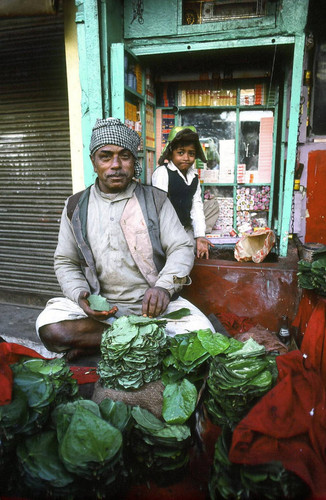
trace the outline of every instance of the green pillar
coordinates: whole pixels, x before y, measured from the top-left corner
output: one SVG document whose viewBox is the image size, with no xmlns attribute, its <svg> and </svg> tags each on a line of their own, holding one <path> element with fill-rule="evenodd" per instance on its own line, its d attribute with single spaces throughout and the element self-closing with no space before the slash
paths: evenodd
<svg viewBox="0 0 326 500">
<path fill-rule="evenodd" d="M 288 144 L 285 176 L 284 181 L 283 204 L 280 237 L 280 256 L 284 258 L 287 254 L 288 244 L 288 238 L 290 227 L 294 179 L 296 158 L 298 131 L 300 104 L 303 67 L 303 63 L 305 39 L 305 34 L 295 36 L 293 64 L 292 72 L 291 93 L 289 120 L 288 140 Z"/>
<path fill-rule="evenodd" d="M 83 159 L 85 185 L 87 186 L 93 183 L 96 177 L 89 157 L 89 146 L 92 128 L 97 118 L 103 118 L 102 88 L 101 73 L 100 42 L 99 23 L 97 0 L 76 0 L 77 12 L 76 16 L 79 58 L 80 81 L 82 94 L 82 100 L 81 104 L 82 114 Z"/>
<path fill-rule="evenodd" d="M 111 46 L 111 87 L 112 107 L 111 109 L 113 117 L 118 118 L 124 123 L 125 117 L 125 108 L 124 75 L 124 43 L 112 43 Z"/>
</svg>

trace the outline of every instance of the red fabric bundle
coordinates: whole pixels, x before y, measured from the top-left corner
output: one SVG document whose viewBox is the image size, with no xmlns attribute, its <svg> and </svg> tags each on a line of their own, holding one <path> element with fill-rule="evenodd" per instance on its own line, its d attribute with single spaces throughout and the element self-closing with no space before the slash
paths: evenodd
<svg viewBox="0 0 326 500">
<path fill-rule="evenodd" d="M 277 357 L 277 363 L 279 374 L 279 380 L 276 386 L 263 397 L 260 401 L 238 425 L 234 431 L 232 443 L 229 454 L 229 459 L 234 463 L 240 463 L 254 465 L 280 460 L 286 469 L 294 472 L 308 484 L 314 495 L 321 496 L 326 495 L 326 394 L 325 387 L 319 374 L 309 360 L 300 351 L 296 350 Z"/>
<path fill-rule="evenodd" d="M 300 302 L 298 312 L 292 326 L 298 327 L 299 332 L 303 337 L 300 349 L 303 353 L 307 355 L 310 362 L 321 375 L 324 385 L 326 386 L 326 306 L 326 299 L 306 290 Z"/>
<path fill-rule="evenodd" d="M 13 343 L 1 342 L 0 345 L 0 405 L 8 404 L 11 402 L 12 392 L 13 377 L 11 367 L 10 369 L 10 364 L 18 362 L 21 356 L 27 356 L 29 357 L 46 359 L 34 350 L 30 349 L 18 344 Z"/>
</svg>

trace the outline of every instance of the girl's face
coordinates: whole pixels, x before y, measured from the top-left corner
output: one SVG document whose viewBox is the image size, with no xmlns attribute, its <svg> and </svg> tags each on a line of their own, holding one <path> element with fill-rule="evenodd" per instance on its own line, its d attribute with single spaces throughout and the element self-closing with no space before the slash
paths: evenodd
<svg viewBox="0 0 326 500">
<path fill-rule="evenodd" d="M 187 171 L 193 164 L 196 158 L 196 151 L 195 144 L 189 144 L 187 145 L 179 146 L 172 151 L 172 157 L 171 159 L 174 164 L 184 175 Z"/>
</svg>

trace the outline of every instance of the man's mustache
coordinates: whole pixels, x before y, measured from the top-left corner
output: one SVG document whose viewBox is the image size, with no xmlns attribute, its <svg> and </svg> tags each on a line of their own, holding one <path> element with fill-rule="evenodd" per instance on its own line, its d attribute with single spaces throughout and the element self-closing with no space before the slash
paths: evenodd
<svg viewBox="0 0 326 500">
<path fill-rule="evenodd" d="M 128 176 L 124 173 L 116 173 L 112 174 L 108 174 L 106 177 L 108 178 L 113 177 L 117 178 L 115 177 L 124 177 Z"/>
</svg>

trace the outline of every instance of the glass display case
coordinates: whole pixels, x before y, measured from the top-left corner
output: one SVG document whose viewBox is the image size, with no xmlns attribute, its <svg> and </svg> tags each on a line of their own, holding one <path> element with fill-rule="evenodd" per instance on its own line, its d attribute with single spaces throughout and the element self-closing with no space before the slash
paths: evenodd
<svg viewBox="0 0 326 500">
<path fill-rule="evenodd" d="M 206 165 L 197 160 L 196 164 L 202 188 L 205 213 L 209 214 L 214 203 L 219 207 L 219 215 L 213 225 L 207 214 L 207 232 L 212 241 L 218 243 L 235 242 L 237 238 L 246 231 L 262 227 L 270 227 L 272 222 L 272 204 L 274 187 L 276 124 L 278 103 L 278 87 L 268 88 L 265 82 L 254 83 L 242 82 L 237 83 L 233 81 L 229 85 L 225 84 L 223 88 L 210 82 L 198 82 L 173 84 L 177 98 L 171 98 L 171 103 L 178 103 L 170 110 L 174 109 L 174 123 L 180 125 L 195 125 L 207 158 Z M 160 110 L 160 117 L 168 110 L 163 106 Z"/>
</svg>

